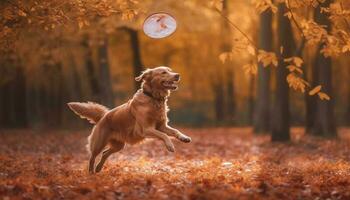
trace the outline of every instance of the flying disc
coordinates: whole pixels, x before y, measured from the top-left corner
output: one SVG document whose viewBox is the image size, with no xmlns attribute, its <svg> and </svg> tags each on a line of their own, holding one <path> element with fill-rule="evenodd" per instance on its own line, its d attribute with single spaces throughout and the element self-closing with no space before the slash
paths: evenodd
<svg viewBox="0 0 350 200">
<path fill-rule="evenodd" d="M 159 39 L 159 38 L 163 38 L 169 36 L 173 33 L 174 33 L 177 27 L 177 23 L 174 17 L 166 13 L 154 13 L 152 14 L 146 18 L 143 24 L 143 30 L 146 35 L 152 38 Z"/>
</svg>

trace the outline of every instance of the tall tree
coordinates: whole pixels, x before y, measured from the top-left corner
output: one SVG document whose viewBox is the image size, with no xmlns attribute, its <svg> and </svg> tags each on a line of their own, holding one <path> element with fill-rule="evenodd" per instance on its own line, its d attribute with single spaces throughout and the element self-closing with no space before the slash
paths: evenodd
<svg viewBox="0 0 350 200">
<path fill-rule="evenodd" d="M 27 125 L 26 110 L 26 102 L 25 91 L 25 85 L 26 81 L 25 76 L 23 72 L 23 67 L 18 64 L 20 63 L 10 60 L 2 63 L 0 74 L 1 79 L 0 84 L 0 127 L 13 128 L 24 127 Z"/>
<path fill-rule="evenodd" d="M 221 122 L 225 121 L 224 120 L 225 113 L 224 104 L 224 89 L 222 86 L 222 77 L 221 75 L 217 75 L 220 76 L 215 80 L 212 81 L 212 87 L 214 94 L 214 104 L 216 121 Z"/>
<path fill-rule="evenodd" d="M 94 64 L 93 59 L 92 50 L 89 44 L 90 36 L 87 34 L 83 36 L 81 43 L 81 44 L 84 49 L 84 57 L 87 76 L 91 91 L 91 95 L 90 100 L 93 101 L 100 102 L 99 96 L 100 92 L 100 91 L 97 74 Z"/>
<path fill-rule="evenodd" d="M 349 127 L 350 123 L 350 92 L 348 92 L 348 99 L 347 103 L 348 101 L 348 106 L 346 116 L 347 121 L 346 122 Z"/>
<path fill-rule="evenodd" d="M 270 130 L 270 70 L 268 67 L 264 67 L 260 62 L 258 68 L 257 88 L 257 92 L 255 109 L 254 118 L 254 132 L 259 133 L 266 132 Z M 272 51 L 273 44 L 272 21 L 272 11 L 269 9 L 260 14 L 260 20 L 259 43 L 259 48 L 266 51 Z"/>
<path fill-rule="evenodd" d="M 233 122 L 234 117 L 235 113 L 235 109 L 234 78 L 234 71 L 230 63 L 224 63 L 225 67 L 226 75 L 226 97 L 225 101 L 226 107 L 225 117 L 228 122 Z M 222 24 L 221 30 L 222 38 L 222 42 L 221 47 L 223 52 L 227 52 L 231 51 L 231 36 L 230 25 L 228 21 L 223 19 Z M 229 11 L 229 7 L 228 2 L 227 0 L 223 0 L 222 3 L 222 14 L 226 17 L 228 17 Z"/>
<path fill-rule="evenodd" d="M 313 124 L 313 130 L 312 132 L 314 135 L 328 137 L 336 137 L 337 135 L 333 106 L 333 97 L 330 101 L 326 101 L 318 99 L 316 101 L 315 120 Z M 317 69 L 316 78 L 318 82 L 322 87 L 323 91 L 332 97 L 332 61 L 330 57 L 326 57 L 322 54 L 321 50 L 326 46 L 326 42 L 322 41 L 318 48 L 317 53 L 314 64 Z M 328 33 L 331 29 L 331 22 L 327 13 L 322 12 L 322 8 L 328 8 L 332 1 L 330 0 L 325 0 L 324 2 L 319 4 L 315 11 L 315 22 L 326 27 Z"/>
<path fill-rule="evenodd" d="M 295 48 L 295 44 L 293 36 L 292 28 L 289 20 L 285 14 L 287 9 L 285 3 L 279 3 L 278 8 L 278 29 L 278 46 L 281 47 L 279 54 L 279 63 L 276 70 L 276 91 L 272 124 L 272 141 L 288 141 L 290 138 L 289 131 L 290 127 L 289 116 L 290 115 L 289 108 L 289 88 L 286 79 L 288 74 L 287 63 L 284 62 L 284 59 L 287 58 L 292 57 Z"/>
<path fill-rule="evenodd" d="M 112 107 L 114 106 L 114 95 L 113 93 L 111 80 L 110 73 L 109 59 L 108 52 L 108 44 L 109 44 L 108 40 L 108 36 L 106 36 L 100 41 L 98 49 L 99 70 L 99 86 L 101 101 L 101 103 L 107 106 Z"/>
<path fill-rule="evenodd" d="M 133 69 L 134 77 L 136 77 L 140 75 L 142 70 L 143 70 L 143 66 L 141 54 L 140 39 L 139 41 L 138 31 L 130 28 L 126 28 L 130 38 L 130 42 L 132 53 Z M 140 82 L 135 81 L 135 91 L 139 89 L 140 87 Z"/>
<path fill-rule="evenodd" d="M 249 86 L 248 103 L 248 123 L 249 125 L 253 125 L 254 108 L 254 101 L 255 85 L 255 77 L 254 75 L 250 75 L 249 80 Z"/>
</svg>

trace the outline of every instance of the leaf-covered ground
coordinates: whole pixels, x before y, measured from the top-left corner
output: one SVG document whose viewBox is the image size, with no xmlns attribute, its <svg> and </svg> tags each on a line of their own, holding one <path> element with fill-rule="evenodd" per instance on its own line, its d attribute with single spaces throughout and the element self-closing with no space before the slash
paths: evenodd
<svg viewBox="0 0 350 200">
<path fill-rule="evenodd" d="M 151 140 L 135 146 L 128 146 L 121 152 L 113 155 L 107 162 L 104 169 L 99 174 L 89 175 L 86 169 L 88 157 L 85 147 L 88 132 L 66 131 L 37 132 L 24 130 L 0 131 L 0 196 L 4 199 L 180 199 L 332 199 L 350 199 L 350 131 L 346 129 L 340 129 L 342 140 L 323 140 L 311 137 L 302 136 L 302 129 L 293 129 L 293 142 L 286 144 L 270 143 L 268 136 L 253 136 L 249 128 L 219 128 L 215 129 L 181 129 L 192 137 L 193 142 L 189 144 L 175 142 L 176 153 L 168 153 L 162 142 Z"/>
</svg>

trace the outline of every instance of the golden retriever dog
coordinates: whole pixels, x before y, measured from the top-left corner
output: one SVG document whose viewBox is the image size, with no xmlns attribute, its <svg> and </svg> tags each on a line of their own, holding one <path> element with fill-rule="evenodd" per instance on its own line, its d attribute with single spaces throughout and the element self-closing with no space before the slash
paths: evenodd
<svg viewBox="0 0 350 200">
<path fill-rule="evenodd" d="M 191 142 L 191 138 L 185 135 L 176 129 L 168 126 L 167 111 L 168 113 L 167 100 L 171 91 L 177 90 L 180 78 L 179 74 L 174 72 L 168 67 L 161 66 L 151 69 L 147 69 L 139 76 L 134 79 L 137 81 L 142 81 L 141 87 L 128 102 L 110 110 L 103 106 L 98 104 L 89 102 L 85 103 L 74 102 L 68 103 L 70 109 L 82 118 L 85 118 L 93 124 L 95 124 L 89 137 L 87 146 L 90 153 L 90 158 L 88 166 L 89 173 L 93 173 L 101 171 L 104 163 L 110 155 L 123 149 L 126 144 L 135 144 L 140 142 L 147 138 L 157 138 L 163 141 L 167 149 L 171 152 L 175 151 L 174 146 L 169 137 L 172 136 L 183 142 L 187 143 Z M 102 155 L 100 160 L 95 169 L 95 159 L 102 151 Z"/>
</svg>

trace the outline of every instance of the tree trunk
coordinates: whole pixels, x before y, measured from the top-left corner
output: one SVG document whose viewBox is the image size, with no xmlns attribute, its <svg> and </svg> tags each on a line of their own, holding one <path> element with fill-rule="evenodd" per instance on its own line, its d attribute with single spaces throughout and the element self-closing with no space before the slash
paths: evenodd
<svg viewBox="0 0 350 200">
<path fill-rule="evenodd" d="M 28 83 L 27 86 L 26 93 L 27 103 L 26 108 L 27 106 L 27 113 L 28 125 L 32 128 L 38 128 L 42 127 L 43 117 L 43 112 L 45 109 L 43 101 L 43 89 L 41 85 L 41 80 L 43 75 L 42 70 L 42 66 L 40 66 L 33 74 L 32 80 L 29 85 Z"/>
<path fill-rule="evenodd" d="M 312 132 L 314 135 L 328 137 L 336 137 L 337 133 L 334 119 L 335 119 L 334 115 L 333 104 L 334 101 L 333 98 L 329 101 L 317 99 L 316 102 L 315 119 L 313 126 L 313 130 Z M 322 90 L 327 94 L 332 97 L 332 70 L 331 71 L 332 65 L 332 61 L 330 57 L 325 57 L 321 52 L 325 45 L 323 41 L 319 46 L 315 60 L 315 69 L 317 66 L 318 71 L 316 75 L 317 76 L 318 84 L 322 85 Z M 327 31 L 331 31 L 331 23 L 326 13 L 321 12 L 321 7 L 329 7 L 331 0 L 327 0 L 316 8 L 315 15 L 315 22 L 321 25 L 327 26 Z"/>
<path fill-rule="evenodd" d="M 224 69 L 226 72 L 226 102 L 225 100 L 226 108 L 225 117 L 228 122 L 233 123 L 234 119 L 235 111 L 235 99 L 234 94 L 235 96 L 234 85 L 234 71 L 231 65 L 233 65 L 230 63 L 225 63 Z M 231 36 L 230 25 L 227 20 L 223 20 L 222 24 L 222 28 L 221 32 L 222 36 L 222 46 L 221 48 L 223 52 L 230 52 L 232 48 L 231 45 Z M 222 3 L 222 12 L 224 16 L 228 17 L 229 10 L 228 9 L 228 2 L 227 0 L 223 0 Z"/>
<path fill-rule="evenodd" d="M 234 93 L 235 95 L 234 86 L 234 78 L 233 80 L 234 75 L 233 70 L 227 70 L 227 77 L 226 82 L 227 80 L 226 88 L 227 92 L 226 90 L 226 118 L 227 118 L 229 122 L 234 123 L 235 111 L 235 102 Z"/>
<path fill-rule="evenodd" d="M 214 96 L 214 104 L 216 121 L 220 123 L 222 123 L 224 120 L 225 113 L 224 110 L 224 89 L 222 86 L 222 80 L 220 77 L 217 81 L 213 81 L 212 86 L 213 86 Z"/>
<path fill-rule="evenodd" d="M 50 97 L 51 99 L 51 112 L 54 117 L 53 116 L 54 123 L 51 125 L 54 127 L 62 127 L 63 106 L 65 106 L 65 104 L 63 96 L 63 89 L 64 77 L 63 73 L 62 64 L 61 63 L 57 63 L 53 66 L 54 74 L 52 89 Z M 70 86 L 73 87 L 73 85 Z"/>
<path fill-rule="evenodd" d="M 136 77 L 140 75 L 143 69 L 143 67 L 140 48 L 140 43 L 138 35 L 138 31 L 128 28 L 126 29 L 129 34 L 130 38 L 130 42 L 132 51 L 133 59 L 132 57 L 133 63 L 133 69 L 134 77 Z M 137 91 L 140 87 L 140 82 L 135 81 L 135 91 Z"/>
<path fill-rule="evenodd" d="M 11 112 L 9 108 L 10 99 L 9 98 L 9 87 L 11 83 L 11 79 L 7 79 L 9 78 L 9 76 L 8 72 L 10 68 L 8 67 L 6 62 L 0 64 L 2 64 L 2 65 L 0 69 L 1 70 L 0 77 L 0 101 L 1 105 L 0 110 L 0 127 L 3 128 L 8 128 L 10 124 L 10 119 L 8 113 L 10 113 Z"/>
<path fill-rule="evenodd" d="M 260 62 L 258 68 L 257 90 L 256 103 L 254 117 L 254 133 L 262 133 L 270 131 L 270 70 L 268 67 L 264 67 Z M 267 10 L 260 15 L 260 21 L 259 44 L 259 48 L 266 51 L 272 51 L 273 36 L 272 33 L 272 14 L 271 10 Z"/>
<path fill-rule="evenodd" d="M 272 131 L 272 141 L 286 141 L 290 140 L 289 129 L 290 129 L 289 114 L 290 116 L 289 107 L 289 89 L 288 84 L 286 80 L 288 73 L 287 65 L 284 61 L 285 57 L 286 58 L 292 57 L 295 46 L 292 28 L 289 19 L 284 15 L 287 9 L 285 3 L 280 3 L 278 6 L 278 41 L 279 47 L 283 47 L 283 51 L 279 53 L 279 62 L 278 66 L 276 70 L 276 91 L 273 116 Z"/>
<path fill-rule="evenodd" d="M 15 63 L 13 62 L 5 62 L 2 67 L 0 76 L 2 81 L 0 87 L 0 127 L 13 128 L 21 128 L 26 127 L 27 123 L 26 110 L 26 103 L 25 92 L 25 77 L 23 73 L 23 68 Z"/>
<path fill-rule="evenodd" d="M 316 102 L 317 98 L 316 96 L 310 96 L 308 92 L 305 92 L 304 96 L 305 108 L 305 132 L 307 133 L 311 133 L 312 131 L 314 121 L 315 117 Z M 303 65 L 304 77 L 306 81 L 311 82 L 312 89 L 313 88 L 318 85 L 317 75 L 318 71 L 317 66 L 314 65 L 312 66 L 311 67 L 309 81 L 307 77 L 308 72 L 304 63 Z"/>
<path fill-rule="evenodd" d="M 350 126 L 350 89 L 348 92 L 348 101 L 347 116 L 346 117 L 347 121 L 346 121 L 348 126 Z"/>
<path fill-rule="evenodd" d="M 76 119 L 76 115 L 70 111 L 66 105 L 66 103 L 74 101 L 85 101 L 86 96 L 83 95 L 81 82 L 81 78 L 78 71 L 74 58 L 73 52 L 69 52 L 69 54 L 67 54 L 67 59 L 69 60 L 68 64 L 69 65 L 64 68 L 61 88 L 62 86 L 62 96 L 61 98 L 63 103 L 61 120 L 62 122 L 62 126 L 65 127 L 79 128 L 83 127 L 83 124 L 86 124 L 85 121 L 79 120 L 78 122 Z"/>
<path fill-rule="evenodd" d="M 16 78 L 13 84 L 15 84 L 15 88 L 16 88 L 14 92 L 15 94 L 15 112 L 16 120 L 15 118 L 16 123 L 16 127 L 20 127 L 22 128 L 27 126 L 27 120 L 26 115 L 27 117 L 26 110 L 26 98 L 25 93 L 26 83 L 25 76 L 23 72 L 23 68 L 21 66 L 17 66 L 19 67 L 16 67 Z"/>
<path fill-rule="evenodd" d="M 101 43 L 98 48 L 99 69 L 100 70 L 99 77 L 99 87 L 101 102 L 102 104 L 107 106 L 108 107 L 114 107 L 114 98 L 110 74 L 109 60 L 108 53 L 108 37 L 106 36 Z"/>
<path fill-rule="evenodd" d="M 99 83 L 97 77 L 97 73 L 94 66 L 93 60 L 92 51 L 89 44 L 89 36 L 85 34 L 84 38 L 81 43 L 85 50 L 85 54 L 84 56 L 86 61 L 85 65 L 86 65 L 87 76 L 89 84 L 90 84 L 91 94 L 90 100 L 93 101 L 99 102 L 102 100 L 98 97 L 100 97 L 100 92 Z"/>
<path fill-rule="evenodd" d="M 249 125 L 253 125 L 254 106 L 254 101 L 255 85 L 255 77 L 254 75 L 250 75 L 249 80 L 249 86 L 248 103 L 248 123 Z"/>
</svg>

